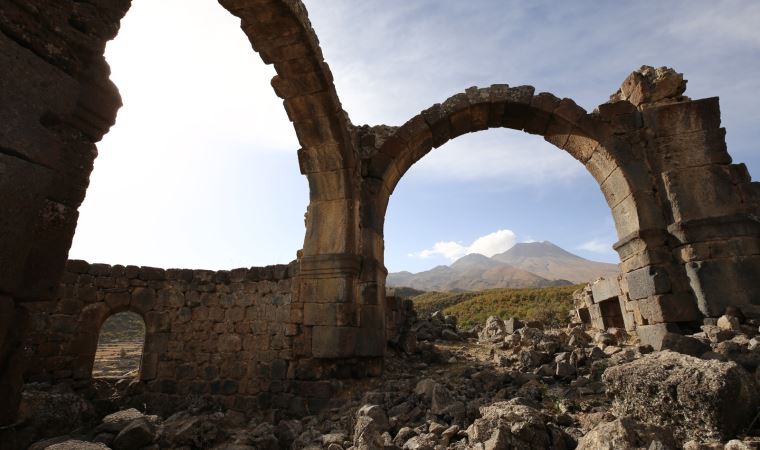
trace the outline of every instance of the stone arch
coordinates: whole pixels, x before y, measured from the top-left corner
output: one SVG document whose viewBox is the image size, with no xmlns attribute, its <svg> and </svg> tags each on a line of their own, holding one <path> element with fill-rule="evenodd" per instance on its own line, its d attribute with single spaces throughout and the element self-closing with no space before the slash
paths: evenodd
<svg viewBox="0 0 760 450">
<path fill-rule="evenodd" d="M 356 159 L 348 126 L 350 122 L 339 101 L 330 70 L 324 59 L 315 33 L 311 26 L 306 9 L 300 0 L 284 0 L 263 3 L 247 0 L 219 0 L 222 5 L 241 19 L 241 27 L 265 63 L 274 65 L 277 74 L 272 80 L 273 89 L 283 100 L 284 107 L 295 129 L 301 148 L 298 152 L 300 170 L 308 178 L 310 189 L 310 203 L 306 218 L 306 233 L 303 251 L 308 265 L 309 257 L 328 254 L 338 254 L 355 251 L 356 241 L 354 234 L 343 232 L 334 226 L 336 222 L 351 225 L 355 220 L 356 200 L 353 194 L 356 183 L 355 171 Z M 329 235 L 319 234 L 321 228 L 332 228 L 335 232 Z"/>
<path fill-rule="evenodd" d="M 74 378 L 82 380 L 92 380 L 93 367 L 99 339 L 102 328 L 105 322 L 114 315 L 126 312 L 137 314 L 143 321 L 145 325 L 145 332 L 143 349 L 141 358 L 139 379 L 144 380 L 149 380 L 155 377 L 155 371 L 161 352 L 165 350 L 165 344 L 168 336 L 167 332 L 170 326 L 167 313 L 154 309 L 154 301 L 147 299 L 142 299 L 128 292 L 109 293 L 106 300 L 86 306 L 82 311 L 79 317 L 78 326 L 79 331 L 73 343 L 73 347 L 77 351 L 71 352 L 77 356 Z"/>
<path fill-rule="evenodd" d="M 473 87 L 423 111 L 400 127 L 391 129 L 359 129 L 360 141 L 368 144 L 363 150 L 372 155 L 362 160 L 362 209 L 361 214 L 362 254 L 367 273 L 363 274 L 363 288 L 376 293 L 382 303 L 385 276 L 383 231 L 384 219 L 390 197 L 399 181 L 409 168 L 433 149 L 463 134 L 497 127 L 514 129 L 541 136 L 548 142 L 567 152 L 584 165 L 598 183 L 613 216 L 619 241 L 614 246 L 620 255 L 622 272 L 627 274 L 639 270 L 668 279 L 681 280 L 685 278 L 683 267 L 675 264 L 668 242 L 665 213 L 658 191 L 655 178 L 651 173 L 641 149 L 631 137 L 640 131 L 642 121 L 640 113 L 634 105 L 626 101 L 602 105 L 599 110 L 589 114 L 570 99 L 560 99 L 549 93 L 534 94 L 534 88 L 529 86 L 509 87 L 505 85 L 494 85 L 487 88 Z M 640 325 L 663 322 L 662 311 L 653 307 L 637 312 Z M 700 315 L 693 303 L 679 311 L 679 320 L 696 320 Z M 654 286 L 647 286 L 646 297 L 659 293 Z M 687 291 L 687 286 L 674 286 Z"/>
<path fill-rule="evenodd" d="M 93 356 L 92 378 L 96 378 L 95 371 L 98 364 L 98 355 L 104 347 L 110 344 L 104 341 L 104 337 L 105 329 L 109 322 L 117 319 L 117 316 L 122 316 L 129 315 L 137 317 L 141 323 L 142 327 L 142 333 L 140 337 L 140 351 L 139 356 L 140 358 L 137 362 L 137 372 L 135 378 L 139 375 L 142 364 L 142 358 L 144 354 L 147 334 L 147 326 L 144 317 L 140 314 L 127 310 L 111 313 L 102 324 L 99 329 L 97 345 L 95 354 Z"/>
<path fill-rule="evenodd" d="M 0 207 L 10 218 L 0 224 L 0 306 L 18 318 L 0 329 L 0 336 L 24 336 L 21 303 L 54 299 L 67 257 L 97 151 L 95 145 L 114 124 L 121 100 L 117 87 L 109 80 L 109 69 L 104 57 L 105 44 L 117 35 L 120 22 L 130 7 L 131 0 L 117 0 L 105 3 L 85 3 L 73 0 L 45 0 L 32 9 L 14 1 L 0 3 L 0 67 L 4 67 L 0 152 L 0 176 Z M 308 177 L 312 192 L 304 250 L 306 263 L 316 255 L 356 253 L 357 241 L 353 229 L 357 222 L 356 163 L 346 115 L 342 110 L 330 73 L 301 0 L 220 0 L 221 5 L 241 19 L 242 29 L 266 64 L 273 64 L 277 74 L 271 82 L 292 121 L 302 148 L 298 151 L 301 170 Z M 16 365 L 7 371 L 3 361 L 19 358 L 18 351 L 0 353 L 0 384 L 8 386 L 10 402 L 0 410 L 0 425 L 13 420 L 20 392 L 21 372 Z M 320 236 L 317 230 L 331 227 L 336 216 L 338 223 L 351 225 L 335 233 Z M 333 257 L 322 257 L 329 267 Z"/>
<path fill-rule="evenodd" d="M 401 178 L 409 168 L 432 150 L 463 134 L 495 128 L 509 128 L 541 136 L 548 142 L 567 152 L 585 166 L 598 183 L 613 214 L 619 239 L 640 229 L 662 228 L 664 224 L 661 217 L 647 213 L 646 209 L 654 204 L 654 184 L 642 159 L 636 160 L 632 147 L 613 133 L 612 126 L 598 114 L 589 114 L 569 98 L 560 99 L 549 93 L 534 94 L 534 88 L 529 86 L 510 88 L 506 85 L 495 85 L 488 88 L 471 88 L 427 109 L 408 121 L 385 140 L 367 166 L 367 177 L 381 179 L 381 187 L 390 196 Z M 387 204 L 382 204 L 379 213 L 384 215 Z M 635 108 L 630 104 L 631 114 Z"/>
</svg>

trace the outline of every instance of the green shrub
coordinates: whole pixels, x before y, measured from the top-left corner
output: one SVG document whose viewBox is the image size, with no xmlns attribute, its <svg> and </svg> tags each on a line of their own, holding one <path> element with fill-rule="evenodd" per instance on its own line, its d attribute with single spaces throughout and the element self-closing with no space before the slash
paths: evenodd
<svg viewBox="0 0 760 450">
<path fill-rule="evenodd" d="M 573 308 L 572 294 L 583 285 L 540 288 L 514 289 L 494 289 L 477 292 L 445 293 L 429 292 L 412 298 L 416 309 L 421 316 L 439 310 L 443 310 L 445 314 L 450 314 L 456 316 L 460 325 L 466 327 L 484 323 L 488 316 L 494 315 L 504 319 L 512 317 L 517 317 L 523 320 L 540 320 L 549 326 L 559 326 L 568 323 L 568 311 Z"/>
</svg>

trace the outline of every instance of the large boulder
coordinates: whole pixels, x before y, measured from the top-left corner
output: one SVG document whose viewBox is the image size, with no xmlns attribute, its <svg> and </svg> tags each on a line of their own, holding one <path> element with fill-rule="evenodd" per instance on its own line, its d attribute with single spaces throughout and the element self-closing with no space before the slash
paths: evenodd
<svg viewBox="0 0 760 450">
<path fill-rule="evenodd" d="M 391 445 L 390 438 L 386 433 L 390 427 L 389 421 L 385 412 L 379 405 L 364 405 L 357 411 L 356 420 L 354 427 L 353 440 L 354 447 L 359 450 L 381 450 Z"/>
<path fill-rule="evenodd" d="M 222 413 L 218 413 L 199 415 L 193 415 L 185 411 L 181 411 L 169 417 L 162 425 L 159 431 L 158 442 L 161 447 L 180 447 L 185 446 L 193 448 L 209 448 L 222 441 L 228 436 L 221 424 L 224 417 Z"/>
<path fill-rule="evenodd" d="M 653 443 L 657 442 L 661 445 L 653 448 L 666 449 L 676 449 L 676 443 L 672 434 L 669 430 L 655 425 L 640 423 L 628 417 L 624 417 L 614 421 L 600 424 L 593 429 L 579 440 L 577 450 L 634 450 L 651 448 Z"/>
<path fill-rule="evenodd" d="M 135 408 L 130 408 L 107 415 L 103 418 L 101 423 L 92 433 L 96 434 L 104 432 L 113 433 L 118 433 L 130 423 L 135 420 L 141 418 L 147 418 L 150 422 L 154 423 L 158 420 L 158 416 L 146 416 Z"/>
<path fill-rule="evenodd" d="M 156 429 L 155 425 L 145 418 L 139 418 L 134 420 L 124 427 L 114 439 L 112 446 L 115 450 L 130 450 L 144 447 L 153 442 L 156 436 Z"/>
<path fill-rule="evenodd" d="M 470 444 L 483 443 L 485 448 L 494 449 L 554 449 L 560 450 L 574 448 L 575 444 L 570 436 L 557 426 L 549 423 L 549 418 L 539 410 L 512 400 L 507 402 L 498 402 L 479 408 L 481 417 L 475 420 L 466 430 Z"/>
<path fill-rule="evenodd" d="M 75 440 L 66 440 L 66 441 L 58 443 L 45 447 L 45 450 L 111 450 L 107 446 L 101 443 L 94 443 L 85 441 Z"/>
<path fill-rule="evenodd" d="M 663 351 L 650 354 L 631 362 L 612 367 L 606 370 L 603 377 L 609 395 L 613 397 L 613 413 L 619 417 L 630 416 L 639 421 L 668 428 L 672 430 L 677 439 L 684 441 L 689 439 L 708 440 L 725 440 L 733 437 L 747 425 L 756 412 L 759 404 L 756 384 L 752 377 L 736 363 L 701 359 L 669 351 Z"/>
<path fill-rule="evenodd" d="M 29 384 L 24 388 L 18 414 L 20 422 L 23 422 L 28 430 L 32 431 L 37 439 L 65 434 L 92 421 L 95 417 L 95 409 L 93 405 L 64 385 L 56 386 L 49 386 L 41 384 Z"/>
<path fill-rule="evenodd" d="M 478 336 L 481 342 L 487 342 L 502 339 L 506 333 L 506 327 L 503 320 L 495 316 L 489 316 L 486 321 L 485 325 Z"/>
</svg>

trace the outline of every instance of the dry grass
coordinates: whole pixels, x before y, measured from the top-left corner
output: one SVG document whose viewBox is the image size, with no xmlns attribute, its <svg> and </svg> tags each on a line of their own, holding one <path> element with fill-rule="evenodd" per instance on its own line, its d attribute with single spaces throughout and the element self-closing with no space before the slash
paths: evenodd
<svg viewBox="0 0 760 450">
<path fill-rule="evenodd" d="M 99 345 L 95 357 L 95 362 L 93 368 L 93 377 L 99 378 L 124 377 L 132 376 L 136 377 L 139 371 L 140 363 L 143 347 L 143 341 L 137 342 L 107 343 Z"/>
<path fill-rule="evenodd" d="M 109 318 L 102 327 L 93 367 L 93 377 L 100 378 L 125 377 L 137 377 L 139 371 L 145 337 L 145 329 L 143 320 L 138 314 L 126 312 L 117 314 Z"/>
</svg>

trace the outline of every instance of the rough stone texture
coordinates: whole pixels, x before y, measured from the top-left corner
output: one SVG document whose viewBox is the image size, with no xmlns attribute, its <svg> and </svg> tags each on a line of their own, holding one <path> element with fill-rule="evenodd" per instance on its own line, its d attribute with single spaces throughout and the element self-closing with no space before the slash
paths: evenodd
<svg viewBox="0 0 760 450">
<path fill-rule="evenodd" d="M 654 68 L 650 66 L 643 66 L 628 76 L 619 90 L 611 96 L 610 101 L 628 101 L 637 107 L 660 102 L 673 102 L 689 100 L 681 95 L 686 91 L 686 82 L 683 78 L 683 74 L 677 73 L 672 69 L 666 67 Z"/>
<path fill-rule="evenodd" d="M 100 443 L 95 443 L 83 441 L 75 440 L 69 440 L 48 446 L 43 450 L 107 450 L 110 448 L 104 444 Z"/>
<path fill-rule="evenodd" d="M 56 301 L 27 303 L 31 325 L 26 345 L 33 351 L 25 379 L 32 381 L 73 381 L 77 386 L 89 385 L 100 327 L 111 314 L 131 310 L 142 316 L 146 323 L 146 339 L 139 378 L 145 386 L 145 400 L 154 410 L 163 411 L 190 395 L 214 397 L 229 408 L 247 409 L 251 406 L 265 406 L 271 401 L 287 403 L 294 395 L 282 393 L 293 357 L 293 336 L 299 325 L 291 322 L 291 286 L 298 266 L 275 266 L 228 271 L 170 270 L 89 264 L 79 261 L 70 261 L 60 289 L 62 297 Z"/>
<path fill-rule="evenodd" d="M 666 429 L 659 426 L 639 423 L 629 417 L 623 417 L 612 422 L 600 424 L 579 440 L 577 450 L 628 450 L 649 449 L 658 442 L 661 446 L 653 448 L 663 449 L 677 449 L 676 443 L 671 433 Z"/>
<path fill-rule="evenodd" d="M 629 416 L 639 421 L 671 429 L 679 440 L 695 439 L 705 440 L 714 439 L 724 440 L 734 436 L 752 420 L 760 403 L 756 384 L 750 375 L 733 362 L 708 361 L 668 351 L 649 354 L 632 362 L 613 367 L 605 371 L 604 376 L 608 394 L 614 397 L 613 412 L 619 417 Z"/>
<path fill-rule="evenodd" d="M 548 418 L 541 412 L 531 407 L 512 402 L 499 402 L 480 408 L 481 418 L 477 419 L 467 429 L 467 433 L 470 443 L 482 442 L 489 449 L 513 448 L 528 449 L 569 449 L 574 447 L 572 439 L 563 432 L 560 428 L 548 423 Z"/>
<path fill-rule="evenodd" d="M 112 446 L 114 450 L 129 450 L 144 447 L 153 442 L 156 433 L 155 426 L 150 422 L 144 418 L 139 418 L 132 421 L 117 434 L 113 441 Z"/>
</svg>

